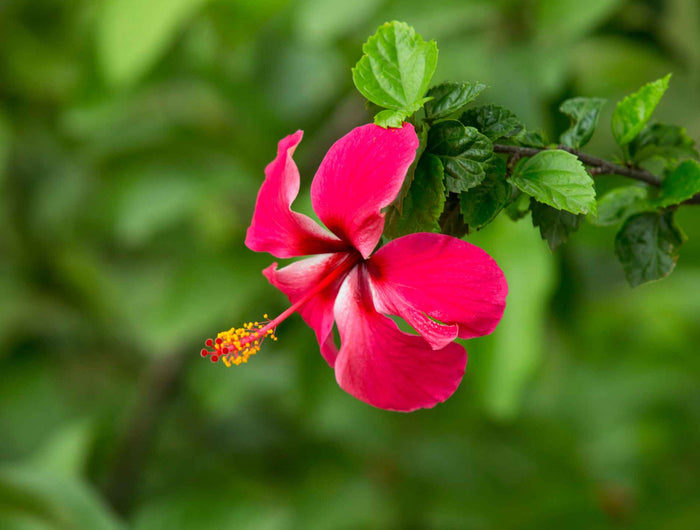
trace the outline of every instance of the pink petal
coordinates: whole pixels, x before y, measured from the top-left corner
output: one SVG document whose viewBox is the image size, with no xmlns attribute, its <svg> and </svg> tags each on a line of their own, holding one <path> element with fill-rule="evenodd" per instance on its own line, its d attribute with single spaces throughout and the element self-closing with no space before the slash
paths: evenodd
<svg viewBox="0 0 700 530">
<path fill-rule="evenodd" d="M 340 250 L 348 247 L 347 243 L 342 242 L 307 216 L 291 211 L 290 206 L 298 194 L 300 185 L 299 171 L 292 158 L 295 149 L 302 139 L 303 131 L 297 132 L 279 141 L 277 156 L 265 169 L 266 178 L 259 191 L 252 222 L 247 232 L 246 244 L 251 250 L 259 252 L 268 252 L 280 258 L 325 253 Z"/>
<path fill-rule="evenodd" d="M 348 275 L 337 296 L 334 312 L 341 338 L 341 348 L 335 363 L 336 379 L 342 388 L 357 398 L 379 408 L 406 412 L 422 408 L 432 407 L 452 395 L 462 380 L 467 360 L 466 352 L 461 345 L 451 343 L 441 350 L 433 350 L 420 336 L 403 333 L 392 320 L 376 312 L 373 306 L 365 266 L 357 266 Z"/>
<path fill-rule="evenodd" d="M 353 244 L 365 258 L 369 256 L 381 237 L 384 225 L 384 214 L 379 211 L 390 204 L 399 192 L 409 167 L 414 159 L 419 142 L 412 125 L 405 123 L 402 128 L 384 129 L 372 123 L 356 128 L 335 143 L 329 150 L 321 164 L 311 186 L 311 197 L 314 210 L 325 225 L 340 238 Z"/>
<path fill-rule="evenodd" d="M 293 263 L 281 269 L 277 269 L 277 262 L 262 271 L 270 283 L 282 291 L 288 298 L 292 304 L 296 302 L 313 289 L 332 271 L 345 264 L 350 257 L 348 253 L 334 253 L 311 257 Z M 321 349 L 322 354 L 332 368 L 338 353 L 331 334 L 333 323 L 333 306 L 344 275 L 338 279 L 301 306 L 298 311 L 306 323 L 314 330 Z"/>
<path fill-rule="evenodd" d="M 471 244 L 456 238 L 439 234 L 417 233 L 393 240 L 375 253 L 368 262 L 371 284 L 377 308 L 381 313 L 399 315 L 413 325 L 417 331 L 436 347 L 443 346 L 449 330 L 443 330 L 443 336 L 436 335 L 415 317 L 416 310 L 430 317 L 448 325 L 458 325 L 458 337 L 469 338 L 492 333 L 502 316 L 508 289 L 504 274 L 493 259 L 483 250 Z"/>
</svg>

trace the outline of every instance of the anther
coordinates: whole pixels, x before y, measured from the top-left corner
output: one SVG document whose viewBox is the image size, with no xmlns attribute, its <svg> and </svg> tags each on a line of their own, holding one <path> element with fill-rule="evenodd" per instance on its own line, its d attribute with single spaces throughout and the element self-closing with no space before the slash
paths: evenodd
<svg viewBox="0 0 700 530">
<path fill-rule="evenodd" d="M 255 321 L 244 323 L 240 328 L 232 328 L 227 331 L 220 332 L 215 339 L 206 339 L 205 344 L 208 348 L 201 349 L 201 355 L 205 357 L 210 356 L 210 360 L 216 363 L 220 358 L 227 367 L 247 363 L 249 357 L 256 354 L 260 349 L 265 338 L 276 340 L 273 322 L 266 320 L 261 322 Z"/>
</svg>

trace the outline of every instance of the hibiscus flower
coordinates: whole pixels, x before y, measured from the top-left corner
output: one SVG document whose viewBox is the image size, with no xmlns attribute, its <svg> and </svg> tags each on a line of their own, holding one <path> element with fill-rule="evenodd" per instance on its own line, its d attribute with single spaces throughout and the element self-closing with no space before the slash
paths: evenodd
<svg viewBox="0 0 700 530">
<path fill-rule="evenodd" d="M 467 357 L 464 347 L 454 342 L 456 338 L 470 338 L 492 333 L 502 316 L 508 287 L 501 269 L 485 251 L 460 239 L 435 233 L 418 233 L 394 239 L 374 252 L 384 229 L 384 209 L 396 198 L 419 144 L 413 125 L 387 129 L 371 124 L 356 128 L 335 143 L 326 154 L 311 184 L 312 206 L 325 228 L 306 216 L 290 210 L 300 186 L 299 172 L 292 157 L 303 136 L 301 130 L 279 141 L 276 159 L 265 168 L 266 178 L 258 194 L 253 219 L 245 240 L 249 249 L 283 258 L 313 255 L 280 269 L 276 262 L 262 272 L 269 281 L 287 296 L 292 306 L 272 321 L 254 322 L 220 333 L 216 340 L 209 339 L 201 353 L 215 361 L 221 358 L 227 365 L 244 362 L 259 349 L 263 339 L 274 336 L 276 325 L 296 311 L 315 332 L 323 357 L 335 371 L 337 382 L 343 389 L 360 400 L 383 409 L 406 411 L 431 407 L 452 395 L 464 376 Z M 418 334 L 405 333 L 388 315 L 398 316 L 407 322 Z M 334 322 L 341 338 L 337 347 L 333 332 Z"/>
</svg>

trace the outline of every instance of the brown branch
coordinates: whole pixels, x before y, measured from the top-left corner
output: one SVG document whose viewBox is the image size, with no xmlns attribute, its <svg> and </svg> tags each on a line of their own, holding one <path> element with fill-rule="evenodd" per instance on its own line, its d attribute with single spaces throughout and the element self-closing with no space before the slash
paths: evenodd
<svg viewBox="0 0 700 530">
<path fill-rule="evenodd" d="M 576 156 L 579 160 L 590 168 L 591 175 L 612 174 L 619 175 L 646 183 L 655 187 L 661 186 L 661 179 L 648 171 L 637 167 L 619 165 L 563 145 L 559 145 L 554 148 L 566 151 Z M 512 145 L 494 144 L 494 152 L 509 154 L 511 157 L 534 156 L 540 152 L 551 148 L 540 148 L 524 147 Z M 681 204 L 693 204 L 700 205 L 700 194 L 694 196 Z"/>
</svg>

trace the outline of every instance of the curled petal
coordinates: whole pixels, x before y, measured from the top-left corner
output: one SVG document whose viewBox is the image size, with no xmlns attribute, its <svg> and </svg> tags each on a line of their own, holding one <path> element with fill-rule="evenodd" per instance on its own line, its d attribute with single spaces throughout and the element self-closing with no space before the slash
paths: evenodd
<svg viewBox="0 0 700 530">
<path fill-rule="evenodd" d="M 386 129 L 370 124 L 356 128 L 336 142 L 330 149 L 321 164 L 311 186 L 311 196 L 313 208 L 323 223 L 337 236 L 353 245 L 365 258 L 369 256 L 381 237 L 384 225 L 384 214 L 379 211 L 392 202 L 400 190 L 409 167 L 414 159 L 419 142 L 412 125 L 405 123 L 401 129 L 394 128 Z"/>
<path fill-rule="evenodd" d="M 263 273 L 271 284 L 283 292 L 293 304 L 317 287 L 320 283 L 339 267 L 350 267 L 350 255 L 346 253 L 335 253 L 311 257 L 293 263 L 281 269 L 277 269 L 277 262 L 264 269 Z M 343 273 L 327 287 L 321 290 L 297 310 L 307 324 L 314 330 L 323 356 L 332 368 L 338 353 L 331 334 L 333 323 L 333 308 L 336 297 L 344 276 Z"/>
<path fill-rule="evenodd" d="M 377 251 L 368 262 L 369 275 L 376 306 L 381 313 L 399 315 L 413 325 L 417 331 L 436 347 L 442 346 L 448 334 L 448 328 L 442 330 L 442 335 L 437 335 L 415 316 L 417 311 L 446 324 L 458 326 L 458 337 L 468 338 L 490 334 L 495 328 L 503 314 L 508 288 L 504 274 L 493 259 L 483 250 L 471 244 L 453 237 L 439 234 L 418 233 L 402 237 L 392 241 Z"/>
<path fill-rule="evenodd" d="M 347 248 L 348 244 L 341 241 L 307 216 L 291 211 L 291 204 L 298 194 L 300 183 L 299 173 L 292 156 L 303 135 L 302 130 L 292 134 L 279 141 L 277 156 L 265 169 L 266 178 L 259 191 L 251 224 L 247 231 L 246 244 L 253 251 L 268 252 L 279 258 L 283 258 L 331 252 Z"/>
<path fill-rule="evenodd" d="M 341 348 L 335 363 L 336 380 L 343 389 L 357 398 L 379 408 L 406 412 L 422 408 L 429 408 L 445 400 L 452 395 L 462 380 L 467 360 L 466 352 L 460 344 L 452 343 L 439 350 L 433 350 L 422 337 L 401 332 L 392 320 L 379 313 L 374 309 L 364 267 L 358 266 L 349 273 L 337 296 L 334 312 L 341 338 Z"/>
</svg>

